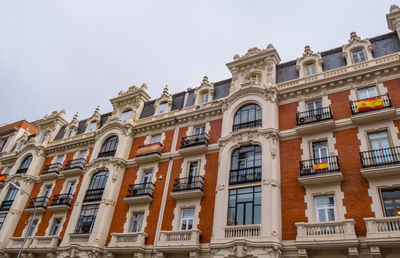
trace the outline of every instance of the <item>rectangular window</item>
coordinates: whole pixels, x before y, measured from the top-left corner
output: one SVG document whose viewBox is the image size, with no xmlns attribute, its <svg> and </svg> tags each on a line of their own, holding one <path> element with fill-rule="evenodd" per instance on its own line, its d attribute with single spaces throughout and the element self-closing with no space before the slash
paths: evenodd
<svg viewBox="0 0 400 258">
<path fill-rule="evenodd" d="M 166 112 L 167 108 L 167 104 L 166 102 L 164 103 L 160 103 L 158 107 L 158 114 L 162 114 Z"/>
<path fill-rule="evenodd" d="M 79 154 L 79 157 L 77 158 L 81 159 L 85 159 L 86 157 L 87 150 L 83 150 L 85 151 L 81 151 Z"/>
<path fill-rule="evenodd" d="M 99 204 L 93 204 L 89 205 L 83 205 L 82 208 L 81 212 L 76 225 L 75 232 L 77 234 L 90 234 L 92 230 L 96 217 L 99 206 Z"/>
<path fill-rule="evenodd" d="M 253 187 L 235 189 L 229 190 L 228 220 L 226 225 L 240 225 L 261 224 L 261 186 Z"/>
<path fill-rule="evenodd" d="M 148 169 L 143 171 L 141 183 L 146 184 L 152 182 L 152 177 L 153 169 Z"/>
<path fill-rule="evenodd" d="M 209 96 L 208 92 L 206 93 L 201 94 L 200 104 L 201 102 L 201 104 L 206 103 L 208 102 L 208 98 Z"/>
<path fill-rule="evenodd" d="M 356 92 L 358 92 L 358 99 L 361 100 L 371 98 L 377 97 L 378 95 L 378 94 L 377 90 L 375 86 L 371 86 L 373 87 L 363 88 L 365 89 L 360 89 Z"/>
<path fill-rule="evenodd" d="M 61 220 L 63 219 L 59 218 L 55 218 L 53 221 L 50 231 L 49 235 L 52 236 L 57 235 L 60 227 L 61 225 Z"/>
<path fill-rule="evenodd" d="M 0 139 L 0 151 L 1 153 L 3 149 L 7 142 L 8 138 L 2 138 L 4 139 Z"/>
<path fill-rule="evenodd" d="M 32 226 L 28 228 L 26 234 L 27 237 L 32 236 L 35 230 L 38 223 L 38 220 L 36 219 L 34 219 L 31 225 Z M 29 226 L 29 223 L 28 224 Z"/>
<path fill-rule="evenodd" d="M 130 226 L 129 228 L 129 232 L 140 232 L 141 230 L 144 214 L 145 213 L 133 213 L 131 220 Z"/>
<path fill-rule="evenodd" d="M 45 139 L 46 141 L 47 135 L 48 134 L 43 134 L 40 139 L 39 144 L 40 144 L 44 143 Z"/>
<path fill-rule="evenodd" d="M 198 162 L 196 161 L 194 162 L 190 162 L 189 167 L 189 171 L 188 175 L 189 177 L 193 177 L 197 176 L 198 164 Z"/>
<path fill-rule="evenodd" d="M 393 157 L 394 159 L 392 152 L 390 148 L 390 144 L 388 136 L 387 131 L 381 131 L 383 132 L 372 133 L 368 134 L 368 137 L 371 148 L 373 152 L 373 157 L 372 157 L 376 163 L 377 164 L 389 163 L 393 162 Z"/>
<path fill-rule="evenodd" d="M 46 185 L 42 196 L 47 197 L 49 197 L 51 192 L 52 186 L 51 185 L 47 185 L 47 187 Z"/>
<path fill-rule="evenodd" d="M 312 101 L 306 102 L 306 111 L 313 111 L 318 109 L 322 109 L 322 100 L 316 100 Z"/>
<path fill-rule="evenodd" d="M 98 122 L 91 122 L 87 128 L 86 132 L 87 131 L 88 132 L 94 131 L 96 127 L 97 123 Z"/>
<path fill-rule="evenodd" d="M 206 133 L 205 132 L 205 125 L 200 125 L 202 126 L 198 126 L 194 127 L 194 135 L 198 135 Z"/>
<path fill-rule="evenodd" d="M 396 216 L 400 216 L 400 188 L 395 188 L 397 189 L 389 189 L 381 190 L 384 212 L 386 217 Z"/>
<path fill-rule="evenodd" d="M 18 191 L 18 190 L 14 188 L 10 188 L 5 198 L 5 201 L 12 201 L 14 200 L 16 195 Z"/>
<path fill-rule="evenodd" d="M 366 61 L 366 59 L 365 55 L 364 50 L 361 49 L 359 50 L 352 51 L 353 62 L 354 64 Z"/>
<path fill-rule="evenodd" d="M 70 130 L 69 128 L 64 137 L 65 138 L 67 138 L 72 136 L 73 130 L 71 127 Z"/>
<path fill-rule="evenodd" d="M 61 165 L 64 159 L 64 155 L 60 155 L 59 157 L 58 155 L 55 163 L 60 163 Z"/>
<path fill-rule="evenodd" d="M 327 142 L 325 141 L 321 141 L 323 142 L 314 142 L 312 143 L 313 155 L 314 160 L 315 158 L 315 163 L 327 162 L 328 152 Z"/>
<path fill-rule="evenodd" d="M 65 190 L 65 193 L 68 194 L 72 194 L 74 191 L 75 186 L 76 182 L 74 181 L 68 181 L 67 186 Z"/>
<path fill-rule="evenodd" d="M 180 231 L 181 230 L 191 230 L 193 227 L 193 223 L 195 210 L 193 209 L 183 209 L 181 215 Z"/>
<path fill-rule="evenodd" d="M 7 213 L 1 213 L 0 216 L 0 229 L 2 228 L 2 224 L 3 225 L 7 215 Z"/>
<path fill-rule="evenodd" d="M 308 64 L 304 66 L 305 71 L 305 75 L 308 76 L 316 74 L 316 68 L 315 63 L 310 63 L 312 64 Z"/>
<path fill-rule="evenodd" d="M 156 134 L 158 135 L 153 135 L 151 138 L 150 144 L 157 143 L 161 142 L 161 134 Z"/>
<path fill-rule="evenodd" d="M 316 215 L 317 222 L 334 221 L 336 220 L 336 211 L 335 200 L 334 196 L 322 196 L 318 197 L 315 197 L 315 201 Z"/>
</svg>

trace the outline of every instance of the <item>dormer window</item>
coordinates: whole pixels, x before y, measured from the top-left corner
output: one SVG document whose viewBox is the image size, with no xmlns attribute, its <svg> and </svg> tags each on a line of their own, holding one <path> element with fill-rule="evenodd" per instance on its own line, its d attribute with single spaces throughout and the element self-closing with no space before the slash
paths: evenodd
<svg viewBox="0 0 400 258">
<path fill-rule="evenodd" d="M 87 132 L 91 132 L 95 130 L 96 128 L 97 122 L 95 121 L 93 122 L 91 122 L 87 128 Z"/>
<path fill-rule="evenodd" d="M 46 133 L 42 135 L 40 139 L 39 144 L 43 144 L 47 137 L 47 134 Z"/>
<path fill-rule="evenodd" d="M 352 55 L 353 61 L 354 64 L 366 61 L 366 57 L 363 49 L 360 49 L 352 51 Z"/>
<path fill-rule="evenodd" d="M 71 128 L 69 128 L 66 133 L 64 137 L 65 138 L 71 137 L 73 133 L 73 129 Z"/>
<path fill-rule="evenodd" d="M 132 110 L 128 110 L 124 112 L 120 115 L 120 119 L 125 123 L 131 118 Z"/>
<path fill-rule="evenodd" d="M 167 109 L 167 104 L 169 103 L 165 102 L 164 103 L 160 103 L 158 106 L 157 114 L 161 114 L 165 113 Z"/>
<path fill-rule="evenodd" d="M 200 99 L 200 104 L 207 103 L 209 100 L 209 96 L 208 92 L 205 92 L 201 94 Z"/>
<path fill-rule="evenodd" d="M 316 67 L 315 63 L 309 63 L 305 65 L 304 64 L 304 68 L 305 76 L 309 76 L 317 74 L 316 73 Z"/>
<path fill-rule="evenodd" d="M 247 77 L 247 81 L 249 81 L 256 84 L 261 84 L 261 80 L 262 78 L 261 74 L 253 74 Z"/>
</svg>

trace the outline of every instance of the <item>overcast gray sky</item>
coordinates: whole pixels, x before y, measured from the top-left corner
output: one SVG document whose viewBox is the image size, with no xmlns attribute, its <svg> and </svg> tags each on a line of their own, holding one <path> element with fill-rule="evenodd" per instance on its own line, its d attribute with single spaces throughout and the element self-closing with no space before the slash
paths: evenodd
<svg viewBox="0 0 400 258">
<path fill-rule="evenodd" d="M 169 85 L 169 93 L 176 93 L 199 85 L 205 74 L 211 82 L 230 78 L 230 73 L 225 65 L 237 53 L 242 55 L 251 47 L 265 48 L 269 42 L 275 46 L 283 62 L 292 60 L 302 55 L 305 44 L 311 46 L 312 51 L 323 51 L 346 44 L 351 31 L 355 31 L 362 38 L 380 35 L 389 32 L 385 15 L 389 12 L 390 4 L 400 4 L 395 0 L 276 1 L 134 1 L 70 0 L 66 1 L 16 0 L 1 0 L 0 5 L 0 95 L 0 124 L 13 122 L 23 119 L 34 121 L 55 110 L 67 109 L 67 121 L 78 111 L 80 120 L 91 116 L 98 104 L 102 113 L 113 111 L 109 99 L 115 97 L 120 90 L 125 90 L 132 85 L 148 84 L 148 92 L 153 99 L 160 95 L 165 84 Z"/>
</svg>

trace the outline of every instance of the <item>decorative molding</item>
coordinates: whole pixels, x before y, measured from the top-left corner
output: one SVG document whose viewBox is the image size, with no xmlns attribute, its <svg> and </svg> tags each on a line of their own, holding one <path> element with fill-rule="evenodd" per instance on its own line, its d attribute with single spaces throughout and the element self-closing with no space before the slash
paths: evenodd
<svg viewBox="0 0 400 258">
<path fill-rule="evenodd" d="M 251 95 L 256 95 L 260 96 L 267 101 L 270 101 L 274 103 L 277 101 L 278 91 L 276 87 L 265 88 L 250 86 L 248 87 L 235 92 L 229 96 L 229 97 L 223 100 L 223 104 L 222 108 L 223 112 L 229 109 L 230 106 L 238 100 L 239 100 L 246 96 Z"/>
<path fill-rule="evenodd" d="M 86 173 L 90 171 L 92 173 L 103 170 L 103 169 L 112 170 L 119 173 L 125 169 L 127 165 L 127 163 L 124 159 L 112 157 L 105 157 L 103 158 L 98 158 L 87 164 L 83 170 L 83 173 Z"/>
<path fill-rule="evenodd" d="M 201 96 L 204 92 L 208 92 L 207 93 L 209 97 L 207 102 L 211 102 L 214 94 L 214 83 L 209 82 L 208 77 L 206 76 L 204 76 L 200 86 L 197 87 L 194 92 L 195 103 L 198 104 L 200 104 L 200 100 Z"/>
<path fill-rule="evenodd" d="M 372 52 L 373 48 L 369 40 L 365 39 L 361 40 L 361 38 L 357 36 L 356 32 L 351 32 L 350 34 L 350 38 L 348 42 L 349 43 L 342 46 L 343 50 L 342 50 L 344 58 L 346 58 L 347 64 L 348 65 L 349 65 L 353 64 L 351 52 L 356 49 L 360 49 L 364 50 L 364 55 L 365 53 L 366 60 L 371 60 L 373 59 Z"/>
<path fill-rule="evenodd" d="M 121 119 L 118 117 L 111 117 L 102 128 L 96 132 L 95 140 L 97 141 L 99 139 L 105 134 L 110 131 L 114 129 L 121 131 L 124 136 L 132 136 L 133 134 L 134 127 L 129 123 L 123 123 Z"/>
<path fill-rule="evenodd" d="M 301 58 L 297 58 L 296 65 L 296 69 L 299 73 L 299 78 L 303 78 L 306 77 L 304 68 L 307 63 L 313 63 L 315 64 L 316 72 L 317 74 L 322 72 L 322 68 L 323 60 L 321 55 L 320 52 L 316 53 L 315 53 L 311 50 L 310 46 L 306 45 L 304 51 Z"/>
<path fill-rule="evenodd" d="M 47 155 L 52 154 L 57 152 L 61 152 L 70 151 L 74 149 L 87 149 L 93 146 L 95 142 L 95 140 L 96 132 L 90 132 L 82 134 L 81 134 L 51 142 L 46 148 L 45 150 Z"/>
</svg>

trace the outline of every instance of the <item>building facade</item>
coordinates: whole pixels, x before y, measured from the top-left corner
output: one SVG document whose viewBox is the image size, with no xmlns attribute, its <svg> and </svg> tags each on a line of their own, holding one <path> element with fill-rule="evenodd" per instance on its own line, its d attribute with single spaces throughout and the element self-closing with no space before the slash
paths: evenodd
<svg viewBox="0 0 400 258">
<path fill-rule="evenodd" d="M 23 244 L 23 257 L 212 257 L 216 258 L 245 257 L 249 258 L 308 257 L 400 257 L 400 8 L 392 5 L 386 18 L 391 32 L 369 39 L 363 39 L 353 32 L 343 46 L 322 52 L 314 52 L 307 45 L 301 58 L 282 64 L 277 51 L 270 43 L 265 49 L 251 48 L 243 56 L 237 55 L 227 65 L 233 78 L 213 83 L 205 76 L 198 87 L 176 94 L 170 94 L 166 86 L 158 98 L 150 100 L 146 84 L 131 87 L 111 100 L 113 111 L 102 115 L 97 107 L 92 116 L 79 121 L 77 113 L 69 123 L 64 118 L 65 111 L 55 111 L 32 123 L 23 121 L 0 127 L 0 172 L 8 177 L 0 185 L 0 256 L 15 257 Z M 18 191 L 11 183 L 18 185 L 22 191 Z"/>
</svg>

